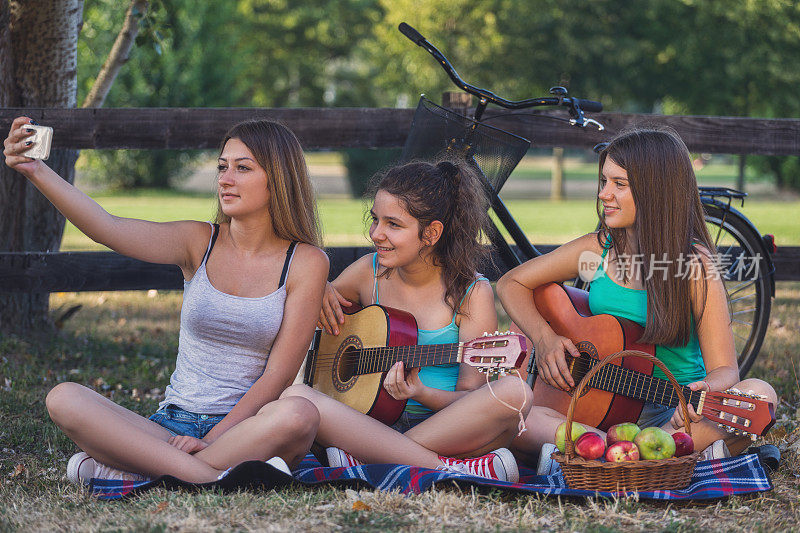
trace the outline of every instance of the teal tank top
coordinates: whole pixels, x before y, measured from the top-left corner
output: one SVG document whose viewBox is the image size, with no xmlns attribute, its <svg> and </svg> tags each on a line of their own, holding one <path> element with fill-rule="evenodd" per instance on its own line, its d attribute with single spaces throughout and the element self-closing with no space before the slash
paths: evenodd
<svg viewBox="0 0 800 533">
<path fill-rule="evenodd" d="M 419 378 L 424 385 L 441 390 L 450 391 L 455 391 L 459 373 L 460 364 L 444 364 L 424 367 L 420 369 Z M 459 328 L 455 322 L 457 313 L 455 313 L 450 323 L 442 328 L 431 330 L 418 329 L 418 337 L 417 341 L 419 345 L 447 344 L 459 342 Z M 417 414 L 427 414 L 433 412 L 429 408 L 412 399 L 407 401 L 406 412 Z M 377 254 L 373 255 L 373 272 L 375 276 L 374 294 L 375 304 L 379 304 L 377 285 Z M 489 281 L 484 277 L 479 277 L 468 286 L 465 295 L 459 303 L 459 307 L 476 282 L 482 280 Z"/>
<path fill-rule="evenodd" d="M 646 323 L 647 309 L 647 295 L 645 289 L 634 289 L 622 286 L 611 279 L 604 270 L 604 260 L 599 266 L 590 284 L 589 299 L 589 306 L 592 314 L 608 314 L 630 320 L 644 327 Z M 692 330 L 688 343 L 683 346 L 668 346 L 656 345 L 655 356 L 672 372 L 679 384 L 683 385 L 704 379 L 706 375 L 706 371 L 701 353 L 693 316 L 691 320 Z M 654 377 L 667 378 L 660 369 L 654 368 Z M 601 259 L 605 259 L 608 250 L 605 246 Z"/>
</svg>

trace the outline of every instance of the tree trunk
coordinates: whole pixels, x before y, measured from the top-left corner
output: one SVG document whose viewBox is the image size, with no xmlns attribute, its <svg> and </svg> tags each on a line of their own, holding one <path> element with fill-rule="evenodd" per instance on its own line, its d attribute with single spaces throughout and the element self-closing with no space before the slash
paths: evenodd
<svg viewBox="0 0 800 533">
<path fill-rule="evenodd" d="M 77 92 L 77 39 L 82 24 L 83 0 L 61 0 L 50 2 L 37 2 L 18 0 L 0 0 L 0 100 L 0 106 L 75 108 Z M 0 251 L 58 251 L 63 233 L 64 219 L 43 195 L 42 195 L 20 175 L 3 165 L 0 169 Z M 28 293 L 16 294 L 0 292 L 0 332 L 29 332 L 51 327 L 48 312 L 49 295 L 45 293 Z M 74 178 L 74 166 L 78 153 L 74 150 L 52 150 L 48 165 L 71 184 Z M 40 122 L 46 124 L 46 115 Z"/>
</svg>

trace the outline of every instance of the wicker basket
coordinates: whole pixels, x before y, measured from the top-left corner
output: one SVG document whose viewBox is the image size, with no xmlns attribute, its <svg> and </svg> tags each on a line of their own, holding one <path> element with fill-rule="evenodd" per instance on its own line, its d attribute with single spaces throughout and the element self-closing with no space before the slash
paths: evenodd
<svg viewBox="0 0 800 533">
<path fill-rule="evenodd" d="M 659 460 L 647 460 L 616 462 L 602 462 L 598 460 L 587 460 L 576 455 L 570 431 L 565 431 L 565 453 L 554 452 L 552 458 L 560 464 L 568 488 L 601 491 L 641 491 L 675 489 L 685 488 L 689 484 L 699 453 Z M 672 374 L 659 360 L 644 352 L 629 350 L 607 356 L 587 373 L 573 392 L 567 415 L 567 429 L 572 427 L 573 414 L 576 402 L 594 374 L 607 364 L 620 358 L 632 356 L 645 358 L 653 362 L 664 372 L 676 391 L 683 411 L 687 434 L 691 435 L 691 424 L 682 390 Z"/>
</svg>

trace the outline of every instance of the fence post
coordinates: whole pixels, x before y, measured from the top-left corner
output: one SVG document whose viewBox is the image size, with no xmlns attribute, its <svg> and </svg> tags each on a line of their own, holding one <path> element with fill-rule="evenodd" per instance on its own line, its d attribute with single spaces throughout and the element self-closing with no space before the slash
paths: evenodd
<svg viewBox="0 0 800 533">
<path fill-rule="evenodd" d="M 554 147 L 552 151 L 551 187 L 550 200 L 562 200 L 565 196 L 564 171 L 563 173 L 564 163 L 564 149 L 561 147 Z"/>
<path fill-rule="evenodd" d="M 442 94 L 442 106 L 462 115 L 466 116 L 469 108 L 470 108 L 472 100 L 472 95 L 463 92 L 447 91 Z"/>
</svg>

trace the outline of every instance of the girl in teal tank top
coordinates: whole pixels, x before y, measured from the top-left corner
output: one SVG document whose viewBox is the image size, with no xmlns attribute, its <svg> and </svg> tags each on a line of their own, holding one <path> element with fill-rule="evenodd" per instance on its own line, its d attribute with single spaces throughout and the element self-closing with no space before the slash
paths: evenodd
<svg viewBox="0 0 800 533">
<path fill-rule="evenodd" d="M 568 370 L 565 358 L 579 355 L 573 340 L 557 335 L 537 310 L 532 297 L 532 289 L 549 282 L 559 282 L 580 277 L 590 282 L 589 303 L 592 314 L 605 313 L 632 320 L 645 328 L 639 341 L 656 345 L 656 355 L 681 383 L 693 390 L 718 391 L 732 387 L 762 395 L 777 403 L 773 387 L 758 379 L 740 381 L 725 289 L 713 260 L 714 246 L 707 229 L 688 150 L 673 130 L 636 129 L 619 134 L 600 154 L 598 197 L 600 231 L 577 239 L 511 270 L 498 281 L 497 292 L 508 314 L 533 341 L 543 404 L 556 405 L 547 401 L 547 386 L 567 391 L 576 385 Z M 531 409 L 527 422 L 532 430 L 513 441 L 518 453 L 534 456 L 555 440 L 556 428 L 565 421 L 565 414 L 542 404 Z M 727 449 L 738 454 L 750 440 L 724 431 L 690 408 L 695 449 L 701 451 L 713 443 L 716 454 Z M 681 413 L 661 405 L 646 404 L 637 422 L 644 426 L 659 426 L 670 433 L 683 429 L 684 423 Z M 543 471 L 548 470 L 550 453 L 543 453 L 539 464 Z M 664 377 L 657 368 L 654 375 Z"/>
<path fill-rule="evenodd" d="M 475 273 L 488 251 L 480 242 L 480 234 L 487 225 L 486 201 L 479 178 L 467 167 L 443 161 L 437 164 L 413 163 L 393 168 L 380 178 L 370 213 L 372 222 L 368 233 L 377 251 L 350 264 L 328 287 L 318 325 L 334 336 L 346 319 L 341 307 L 378 304 L 406 311 L 416 318 L 419 344 L 438 344 L 468 341 L 498 328 L 492 288 L 486 279 Z M 410 464 L 424 467 L 465 469 L 475 475 L 512 480 L 517 479 L 516 460 L 506 447 L 518 431 L 517 426 L 530 409 L 532 392 L 518 377 L 500 379 L 487 386 L 487 377 L 465 363 L 405 369 L 400 361 L 387 372 L 382 387 L 394 399 L 407 401 L 406 411 L 393 429 L 304 385 L 292 386 L 287 393 L 309 398 L 317 407 L 321 418 L 317 441 L 324 446 L 331 466 L 350 466 L 361 462 Z M 451 456 L 474 457 L 458 461 Z"/>
</svg>

